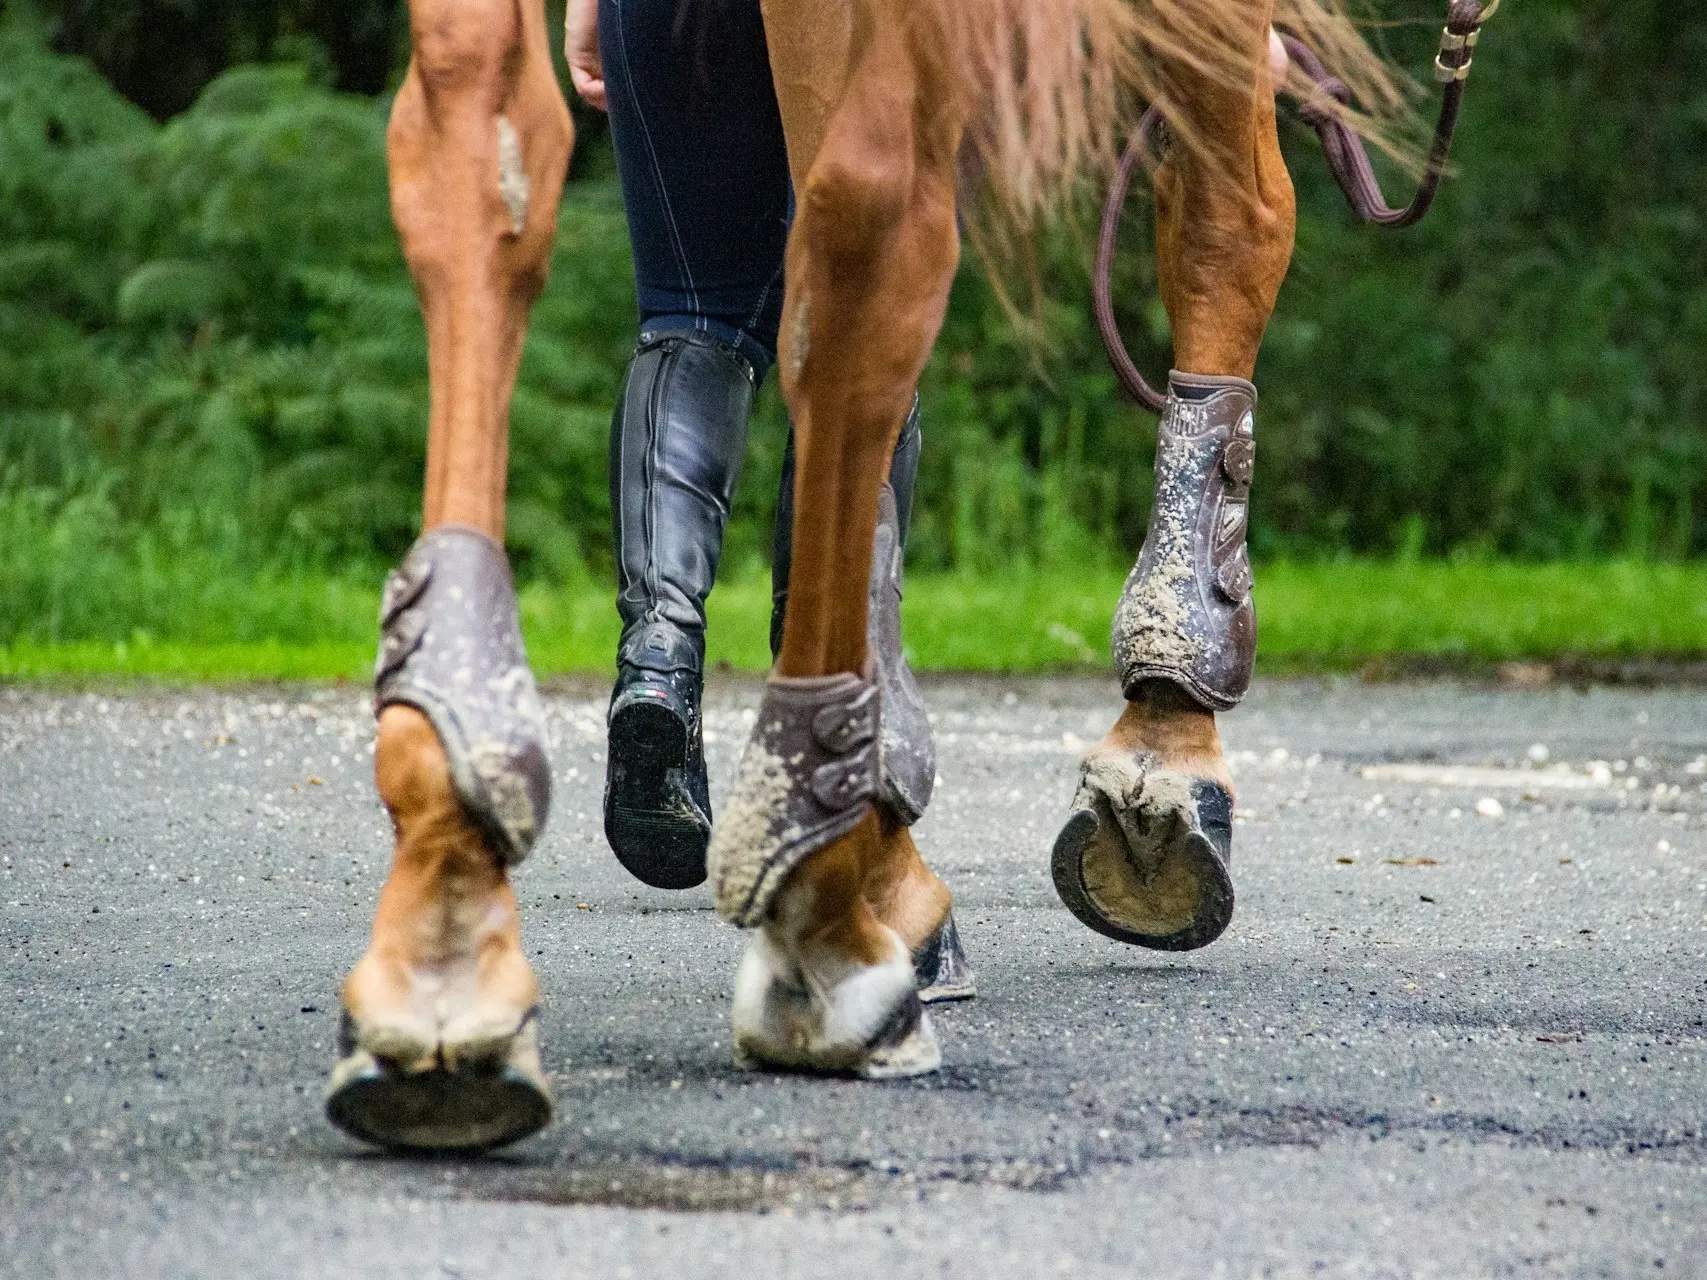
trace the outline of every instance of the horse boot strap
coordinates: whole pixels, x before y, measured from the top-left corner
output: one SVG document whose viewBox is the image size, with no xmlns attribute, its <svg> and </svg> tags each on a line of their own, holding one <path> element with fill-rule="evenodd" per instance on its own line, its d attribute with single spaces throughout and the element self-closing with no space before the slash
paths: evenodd
<svg viewBox="0 0 1707 1280">
<path fill-rule="evenodd" d="M 1112 648 L 1126 698 L 1134 699 L 1143 680 L 1172 681 L 1208 710 L 1226 711 L 1240 702 L 1251 682 L 1257 636 L 1246 536 L 1250 488 L 1253 473 L 1255 388 L 1243 378 L 1170 373 L 1169 397 L 1159 428 L 1155 469 L 1156 494 L 1145 542 L 1124 590 L 1113 624 Z"/>
<path fill-rule="evenodd" d="M 727 921 L 748 928 L 760 926 L 788 875 L 808 856 L 851 831 L 869 811 L 879 792 L 879 733 L 881 689 L 874 679 L 846 673 L 815 677 L 787 677 L 770 675 L 753 731 L 744 751 L 733 790 L 713 830 L 707 859 L 718 911 Z"/>
<path fill-rule="evenodd" d="M 467 526 L 444 525 L 425 532 L 386 582 L 381 607 L 381 644 L 375 672 L 376 714 L 388 705 L 410 705 L 428 717 L 447 755 L 454 788 L 465 809 L 486 832 L 509 866 L 525 860 L 546 820 L 550 795 L 550 772 L 543 709 L 525 653 L 511 573 L 503 547 L 483 532 Z"/>
<path fill-rule="evenodd" d="M 936 763 L 933 734 L 920 689 L 906 659 L 902 642 L 900 605 L 902 597 L 903 549 L 896 491 L 886 482 L 880 491 L 868 606 L 868 646 L 881 690 L 881 717 L 880 798 L 893 817 L 904 826 L 911 826 L 923 815 L 934 790 Z"/>
<path fill-rule="evenodd" d="M 920 690 L 903 652 L 900 608 L 905 547 L 922 445 L 919 398 L 915 394 L 892 456 L 887 481 L 880 494 L 868 600 L 868 646 L 882 691 L 881 800 L 890 818 L 909 827 L 921 817 L 933 794 L 936 771 L 934 740 Z M 773 608 L 771 638 L 773 659 L 780 651 L 787 598 L 787 578 L 791 559 L 794 455 L 792 436 L 786 450 L 777 512 L 773 564 Z"/>
</svg>

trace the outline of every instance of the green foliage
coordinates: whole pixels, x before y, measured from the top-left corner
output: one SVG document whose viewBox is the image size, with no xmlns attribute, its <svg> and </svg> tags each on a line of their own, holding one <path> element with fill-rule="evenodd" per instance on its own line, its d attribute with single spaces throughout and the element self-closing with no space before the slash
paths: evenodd
<svg viewBox="0 0 1707 1280">
<path fill-rule="evenodd" d="M 1258 575 L 1256 593 L 1262 639 L 1258 671 L 1403 670 L 1409 660 L 1469 674 L 1504 661 L 1615 660 L 1647 655 L 1695 656 L 1707 651 L 1707 565 L 1425 562 L 1420 564 L 1341 560 L 1270 563 Z M 157 629 L 138 627 L 110 639 L 0 644 L 0 679 L 128 675 L 179 679 L 365 679 L 371 670 L 377 579 L 362 583 L 273 574 L 245 584 L 160 565 L 146 584 L 186 593 L 190 613 Z M 1107 637 L 1121 578 L 1115 572 L 914 575 L 909 581 L 906 607 L 909 657 L 919 670 L 1039 672 L 1071 669 L 1107 675 Z M 606 589 L 591 584 L 559 589 L 536 583 L 521 592 L 521 612 L 531 663 L 542 676 L 611 671 L 620 624 Z M 714 665 L 758 673 L 768 668 L 769 583 L 755 579 L 722 585 L 709 600 L 708 658 Z"/>
<path fill-rule="evenodd" d="M 1454 155 L 1462 176 L 1446 185 L 1438 209 L 1415 231 L 1394 235 L 1345 230 L 1345 216 L 1313 156 L 1294 166 L 1305 175 L 1298 256 L 1258 374 L 1266 395 L 1258 521 L 1264 547 L 1398 549 L 1409 535 L 1423 552 L 1481 551 L 1544 558 L 1615 554 L 1679 558 L 1707 549 L 1707 432 L 1707 80 L 1707 11 L 1669 0 L 1514 0 L 1491 22 L 1478 48 Z M 1394 40 L 1406 64 L 1422 68 L 1434 39 L 1438 5 L 1406 6 L 1434 19 Z"/>
<path fill-rule="evenodd" d="M 317 81 L 350 91 L 376 93 L 386 86 L 407 48 L 404 0 L 151 0 L 13 0 L 13 4 L 31 4 L 40 14 L 55 50 L 88 57 L 122 93 L 160 119 L 186 109 L 210 80 L 234 63 L 293 59 L 309 67 Z"/>
<path fill-rule="evenodd" d="M 11 535 L 1 555 L 0 636 L 121 635 L 151 624 L 145 612 L 115 616 L 115 585 L 156 556 L 202 557 L 206 571 L 238 580 L 264 572 L 368 572 L 408 547 L 418 515 L 426 411 L 424 338 L 414 296 L 387 214 L 383 105 L 315 88 L 295 66 L 240 66 L 214 82 L 190 111 L 155 127 L 80 63 L 52 55 L 18 27 L 0 27 L 0 328 L 0 519 Z M 583 535 L 605 545 L 604 432 L 635 322 L 619 202 L 608 183 L 582 186 L 565 205 L 557 253 L 559 284 L 541 304 L 513 410 L 515 473 L 510 533 L 525 570 L 564 579 L 584 573 Z M 64 603 L 93 564 L 110 578 L 78 611 Z"/>
<path fill-rule="evenodd" d="M 297 63 L 236 66 L 212 81 L 187 111 L 157 125 L 81 61 L 48 52 L 43 27 L 18 10 L 0 23 L 0 643 L 156 637 L 310 637 L 342 626 L 311 602 L 326 581 L 365 593 L 410 542 L 417 519 L 426 414 L 424 337 L 386 206 L 383 101 L 335 93 Z M 1266 559 L 1347 555 L 1679 559 L 1707 548 L 1707 242 L 1707 83 L 1707 16 L 1656 0 L 1512 0 L 1482 41 L 1456 155 L 1462 171 L 1422 229 L 1394 235 L 1353 226 L 1303 130 L 1286 128 L 1302 211 L 1298 253 L 1257 374 L 1264 393 L 1252 540 Z M 963 272 L 923 388 L 927 442 L 910 559 L 920 571 L 1086 576 L 1129 563 L 1147 517 L 1153 423 L 1119 398 L 1090 324 L 1083 234 L 1064 230 L 1039 247 L 1042 342 L 1017 328 L 973 269 Z M 564 200 L 552 282 L 535 312 L 512 412 L 510 536 L 524 580 L 581 589 L 608 576 L 607 423 L 636 325 L 620 202 L 595 136 L 590 176 L 572 182 Z M 773 383 L 762 399 L 728 541 L 726 577 L 752 579 L 765 563 L 785 424 Z M 1149 215 L 1135 199 L 1120 281 L 1124 325 L 1147 369 L 1166 369 L 1167 334 L 1144 241 Z M 1433 0 L 1402 0 L 1429 23 L 1390 35 L 1404 64 L 1426 68 L 1439 18 Z M 242 611 L 242 583 L 275 583 L 294 609 Z"/>
</svg>

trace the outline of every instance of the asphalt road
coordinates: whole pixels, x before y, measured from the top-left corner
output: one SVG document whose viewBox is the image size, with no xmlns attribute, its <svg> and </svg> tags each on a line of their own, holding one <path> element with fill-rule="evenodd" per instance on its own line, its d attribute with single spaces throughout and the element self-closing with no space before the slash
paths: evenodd
<svg viewBox="0 0 1707 1280">
<path fill-rule="evenodd" d="M 1265 684 L 1223 724 L 1239 782 L 1235 924 L 1215 947 L 1179 957 L 1145 953 L 1091 935 L 1061 908 L 1048 881 L 1047 847 L 1073 789 L 1076 754 L 1112 714 L 1108 682 L 951 681 L 929 687 L 941 743 L 941 785 L 920 841 L 953 887 L 983 995 L 935 1013 L 946 1069 L 932 1079 L 879 1085 L 738 1073 L 728 1057 L 728 996 L 742 938 L 716 919 L 705 890 L 669 896 L 627 880 L 598 833 L 602 707 L 590 688 L 550 700 L 559 799 L 548 833 L 519 878 L 527 939 L 548 996 L 542 1036 L 561 1114 L 541 1137 L 483 1162 L 405 1161 L 369 1154 L 327 1128 L 319 1114 L 342 974 L 359 953 L 388 852 L 386 821 L 372 791 L 366 701 L 356 689 L 85 695 L 0 690 L 0 1274 L 30 1276 L 776 1276 L 1707 1274 L 1707 696 L 1693 692 L 1502 692 L 1435 686 Z M 725 683 L 711 695 L 713 779 L 726 785 L 757 694 L 752 683 Z"/>
</svg>

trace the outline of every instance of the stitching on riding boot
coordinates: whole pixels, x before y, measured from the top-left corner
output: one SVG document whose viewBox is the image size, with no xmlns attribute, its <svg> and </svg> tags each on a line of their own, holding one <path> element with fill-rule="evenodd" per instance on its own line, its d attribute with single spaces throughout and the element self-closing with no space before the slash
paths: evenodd
<svg viewBox="0 0 1707 1280">
<path fill-rule="evenodd" d="M 654 373 L 647 404 L 645 420 L 646 447 L 643 477 L 644 568 L 643 577 L 648 600 L 645 616 L 647 622 L 657 621 L 660 597 L 657 554 L 659 482 L 663 453 L 666 445 L 671 376 L 679 359 L 679 346 L 665 350 Z"/>
</svg>

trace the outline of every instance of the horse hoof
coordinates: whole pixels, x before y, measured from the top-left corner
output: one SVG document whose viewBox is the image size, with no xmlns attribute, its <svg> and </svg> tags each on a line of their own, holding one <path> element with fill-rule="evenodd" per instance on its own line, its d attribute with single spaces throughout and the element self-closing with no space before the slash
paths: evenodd
<svg viewBox="0 0 1707 1280">
<path fill-rule="evenodd" d="M 923 1011 L 922 1001 L 916 997 L 914 1005 L 903 1011 L 904 1025 L 895 1033 L 872 1044 L 856 1073 L 863 1079 L 875 1080 L 904 1078 L 933 1073 L 941 1067 L 941 1051 L 928 1018 Z"/>
<path fill-rule="evenodd" d="M 549 1089 L 540 1066 L 535 1025 L 531 1012 L 519 1030 L 505 1042 L 484 1046 L 446 1066 L 443 1052 L 425 1069 L 408 1069 L 361 1046 L 353 1022 L 346 1013 L 341 1058 L 333 1070 L 325 1101 L 327 1118 L 334 1126 L 354 1138 L 399 1153 L 479 1153 L 512 1144 L 538 1132 L 550 1121 L 552 1109 Z"/>
<path fill-rule="evenodd" d="M 928 1017 L 922 1013 L 922 1002 L 915 997 L 920 1009 L 917 1023 L 891 1042 L 870 1044 L 865 1053 L 850 1061 L 812 1062 L 785 1050 L 780 1052 L 748 1039 L 737 1039 L 734 1052 L 735 1066 L 750 1071 L 799 1071 L 823 1075 L 849 1075 L 868 1080 L 902 1079 L 933 1073 L 941 1068 L 941 1050 Z"/>
<path fill-rule="evenodd" d="M 876 1080 L 909 1077 L 936 1071 L 941 1065 L 940 1049 L 916 988 L 910 958 L 896 937 L 897 954 L 880 964 L 839 964 L 839 975 L 809 974 L 763 931 L 754 936 L 738 972 L 733 1013 L 735 1063 L 743 1069 L 781 1069 Z"/>
<path fill-rule="evenodd" d="M 1221 936 L 1232 918 L 1235 898 L 1229 870 L 1232 801 L 1227 789 L 1212 781 L 1160 768 L 1152 755 L 1104 757 L 1086 763 L 1072 813 L 1055 841 L 1052 857 L 1053 880 L 1065 905 L 1082 923 L 1107 937 L 1154 950 L 1183 951 L 1204 947 Z"/>
<path fill-rule="evenodd" d="M 962 947 L 952 911 L 939 929 L 912 954 L 919 1001 L 926 1004 L 972 999 L 976 996 L 975 977 Z"/>
</svg>

